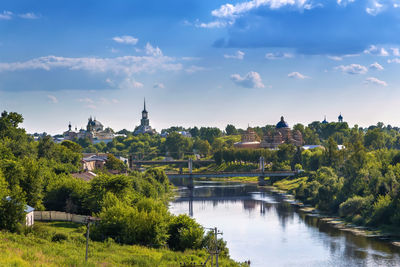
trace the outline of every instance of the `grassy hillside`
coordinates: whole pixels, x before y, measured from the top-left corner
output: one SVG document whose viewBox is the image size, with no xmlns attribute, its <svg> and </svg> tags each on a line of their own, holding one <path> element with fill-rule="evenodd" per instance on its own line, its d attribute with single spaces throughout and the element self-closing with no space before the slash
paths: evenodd
<svg viewBox="0 0 400 267">
<path fill-rule="evenodd" d="M 155 249 L 139 246 L 120 245 L 110 240 L 103 242 L 90 242 L 89 255 L 88 263 L 85 263 L 85 239 L 84 235 L 86 228 L 81 225 L 72 223 L 56 222 L 46 223 L 40 222 L 36 222 L 34 228 L 24 235 L 15 234 L 4 231 L 0 232 L 0 266 L 150 266 L 180 266 L 181 263 L 202 262 L 207 258 L 207 253 L 202 250 L 195 251 L 175 252 L 165 249 Z M 220 266 L 241 266 L 231 260 L 222 258 L 220 261 Z"/>
</svg>

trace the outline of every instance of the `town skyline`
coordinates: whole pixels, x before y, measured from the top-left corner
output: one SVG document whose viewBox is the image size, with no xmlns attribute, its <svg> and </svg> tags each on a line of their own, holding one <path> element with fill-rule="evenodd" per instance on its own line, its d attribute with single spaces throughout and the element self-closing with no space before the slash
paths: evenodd
<svg viewBox="0 0 400 267">
<path fill-rule="evenodd" d="M 291 126 L 296 122 L 304 124 L 327 117 L 328 121 L 335 121 L 341 111 L 350 126 L 357 124 L 364 127 L 381 122 L 392 125 L 400 125 L 397 108 L 400 103 L 400 78 L 397 74 L 400 69 L 400 32 L 396 26 L 399 22 L 398 12 L 399 4 L 394 1 L 311 1 L 261 0 L 224 1 L 122 2 L 118 4 L 101 1 L 94 1 L 84 5 L 76 1 L 61 3 L 43 0 L 34 5 L 26 0 L 18 1 L 4 0 L 0 6 L 0 28 L 4 34 L 0 39 L 0 109 L 24 114 L 25 121 L 22 125 L 29 132 L 47 132 L 53 134 L 62 132 L 69 121 L 77 122 L 77 127 L 83 127 L 89 115 L 95 115 L 114 129 L 132 128 L 139 123 L 142 98 L 147 96 L 153 127 L 158 130 L 174 125 L 224 127 L 227 123 L 243 128 L 249 125 L 275 124 L 282 114 Z"/>
</svg>

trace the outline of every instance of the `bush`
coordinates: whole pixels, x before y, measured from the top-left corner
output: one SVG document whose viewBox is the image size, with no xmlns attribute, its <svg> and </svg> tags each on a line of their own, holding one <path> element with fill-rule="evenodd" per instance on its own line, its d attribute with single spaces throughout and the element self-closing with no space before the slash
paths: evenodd
<svg viewBox="0 0 400 267">
<path fill-rule="evenodd" d="M 349 198 L 344 202 L 340 204 L 339 210 L 340 216 L 347 217 L 358 215 L 359 215 L 368 208 L 371 204 L 373 200 L 373 196 L 367 197 L 355 196 L 351 198 Z"/>
<path fill-rule="evenodd" d="M 170 216 L 165 205 L 154 200 L 143 200 L 138 202 L 138 207 L 134 206 L 133 207 L 126 203 L 119 200 L 113 195 L 110 192 L 105 199 L 103 208 L 98 216 L 102 219 L 98 224 L 93 227 L 91 237 L 95 240 L 104 240 L 110 237 L 119 243 L 130 244 L 138 244 L 156 247 L 159 247 L 165 245 L 167 238 L 167 227 Z"/>
<path fill-rule="evenodd" d="M 169 238 L 167 242 L 170 248 L 174 250 L 178 250 L 183 251 L 186 249 L 198 249 L 202 247 L 202 242 L 204 233 L 204 229 L 193 219 L 186 215 L 180 215 L 173 218 L 172 222 L 170 223 L 169 228 L 168 235 L 169 233 Z"/>
<path fill-rule="evenodd" d="M 51 240 L 53 241 L 51 242 L 59 242 L 64 241 L 68 239 L 67 235 L 66 235 L 63 233 L 57 233 L 53 235 Z"/>
<path fill-rule="evenodd" d="M 392 208 L 392 200 L 390 196 L 389 195 L 385 195 L 385 196 L 380 195 L 377 199 L 373 206 L 373 210 L 371 218 L 371 224 L 375 225 L 382 224 L 386 224 L 390 223 L 390 219 L 392 216 L 393 209 Z"/>
</svg>

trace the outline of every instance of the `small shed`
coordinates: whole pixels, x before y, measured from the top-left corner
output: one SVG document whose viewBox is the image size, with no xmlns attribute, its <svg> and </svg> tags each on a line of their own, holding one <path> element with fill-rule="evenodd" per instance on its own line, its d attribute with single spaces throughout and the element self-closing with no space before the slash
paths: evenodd
<svg viewBox="0 0 400 267">
<path fill-rule="evenodd" d="M 25 222 L 26 226 L 32 226 L 34 223 L 34 208 L 28 205 L 25 205 L 25 210 L 24 208 L 25 216 Z M 12 197 L 8 196 L 6 198 L 7 201 L 10 201 Z"/>
<path fill-rule="evenodd" d="M 32 207 L 28 205 L 26 205 L 25 210 L 24 210 L 26 214 L 26 226 L 32 226 L 34 223 L 34 210 L 36 210 Z"/>
</svg>

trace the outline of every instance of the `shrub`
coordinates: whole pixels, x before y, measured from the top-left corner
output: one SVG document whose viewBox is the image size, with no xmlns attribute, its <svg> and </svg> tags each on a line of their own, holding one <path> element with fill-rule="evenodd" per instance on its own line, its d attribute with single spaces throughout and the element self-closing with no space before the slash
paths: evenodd
<svg viewBox="0 0 400 267">
<path fill-rule="evenodd" d="M 174 250 L 178 250 L 183 251 L 186 249 L 199 249 L 202 245 L 202 241 L 204 233 L 204 229 L 193 219 L 186 215 L 181 215 L 174 217 L 172 221 L 169 226 L 169 232 L 168 230 L 169 238 L 167 242 L 170 248 Z"/>
<path fill-rule="evenodd" d="M 66 235 L 63 233 L 57 233 L 53 235 L 51 240 L 53 241 L 51 242 L 59 242 L 64 241 L 68 239 L 67 235 Z"/>
<path fill-rule="evenodd" d="M 353 216 L 359 214 L 361 214 L 364 210 L 370 206 L 373 200 L 372 196 L 367 197 L 355 196 L 351 198 L 349 198 L 344 202 L 340 204 L 339 211 L 340 215 L 346 217 Z"/>
</svg>

